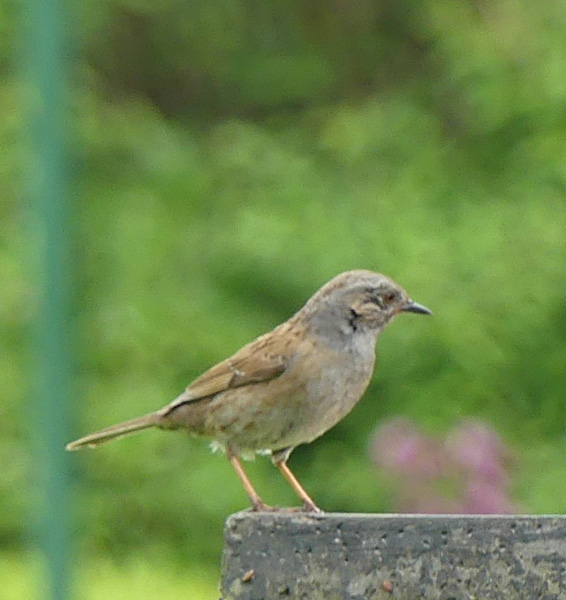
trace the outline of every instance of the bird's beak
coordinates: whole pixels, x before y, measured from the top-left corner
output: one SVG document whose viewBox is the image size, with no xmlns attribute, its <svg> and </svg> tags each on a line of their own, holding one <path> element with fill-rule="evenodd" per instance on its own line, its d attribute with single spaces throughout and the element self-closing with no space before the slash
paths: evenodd
<svg viewBox="0 0 566 600">
<path fill-rule="evenodd" d="M 411 312 L 420 314 L 431 315 L 433 314 L 431 310 L 424 306 L 416 302 L 410 300 L 400 309 L 405 312 Z"/>
</svg>

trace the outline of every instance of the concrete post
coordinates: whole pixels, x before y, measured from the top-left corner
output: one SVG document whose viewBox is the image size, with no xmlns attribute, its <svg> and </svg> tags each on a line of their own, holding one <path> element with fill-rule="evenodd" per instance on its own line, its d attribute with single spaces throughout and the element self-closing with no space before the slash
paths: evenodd
<svg viewBox="0 0 566 600">
<path fill-rule="evenodd" d="M 466 600 L 566 600 L 566 517 L 551 516 L 390 515 L 331 514 L 311 515 L 298 512 L 243 512 L 230 517 L 226 523 L 222 578 L 222 600 L 229 600 Z"/>
</svg>

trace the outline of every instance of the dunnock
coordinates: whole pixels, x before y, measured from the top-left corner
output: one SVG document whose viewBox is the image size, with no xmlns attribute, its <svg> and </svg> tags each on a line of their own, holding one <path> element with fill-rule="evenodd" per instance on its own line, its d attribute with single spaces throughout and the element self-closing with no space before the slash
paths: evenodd
<svg viewBox="0 0 566 600">
<path fill-rule="evenodd" d="M 267 509 L 244 471 L 240 458 L 266 451 L 303 501 L 305 510 L 318 511 L 317 507 L 290 470 L 286 463 L 295 446 L 315 440 L 347 415 L 359 400 L 369 383 L 374 369 L 376 338 L 399 312 L 431 314 L 429 309 L 411 300 L 402 288 L 386 276 L 365 270 L 355 270 L 338 275 L 324 286 L 289 320 L 245 346 L 233 356 L 211 368 L 194 381 L 178 398 L 160 410 L 94 433 L 68 444 L 67 450 L 75 450 L 85 446 L 94 447 L 105 441 L 146 428 L 179 429 L 210 439 L 224 450 L 242 482 L 255 510 Z"/>
</svg>

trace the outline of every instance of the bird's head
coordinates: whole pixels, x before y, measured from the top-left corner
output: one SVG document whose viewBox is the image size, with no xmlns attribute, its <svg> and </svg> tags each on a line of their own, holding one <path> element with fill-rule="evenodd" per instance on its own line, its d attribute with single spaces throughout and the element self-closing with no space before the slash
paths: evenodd
<svg viewBox="0 0 566 600">
<path fill-rule="evenodd" d="M 422 314 L 433 314 L 428 308 L 411 300 L 403 288 L 385 275 L 364 270 L 355 270 L 338 275 L 321 288 L 308 302 L 304 310 L 311 314 L 311 319 L 318 329 L 337 326 L 345 334 L 360 331 L 380 333 L 396 315 L 402 312 L 410 312 Z"/>
</svg>

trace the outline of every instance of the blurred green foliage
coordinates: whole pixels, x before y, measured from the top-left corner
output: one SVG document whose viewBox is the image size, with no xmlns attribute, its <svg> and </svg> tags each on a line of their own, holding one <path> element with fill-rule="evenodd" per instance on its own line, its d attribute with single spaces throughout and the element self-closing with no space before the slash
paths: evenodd
<svg viewBox="0 0 566 600">
<path fill-rule="evenodd" d="M 313 497 L 327 510 L 378 511 L 393 509 L 367 458 L 367 446 L 375 425 L 388 416 L 408 415 L 430 432 L 446 430 L 465 415 L 487 419 L 518 452 L 515 486 L 517 502 L 533 513 L 566 511 L 566 401 L 566 73 L 566 9 L 559 3 L 441 1 L 389 2 L 215 0 L 207 3 L 135 0 L 87 1 L 74 6 L 73 114 L 76 224 L 76 435 L 161 407 L 203 370 L 288 317 L 325 281 L 344 269 L 367 268 L 386 272 L 436 313 L 434 319 L 401 318 L 381 337 L 376 379 L 353 414 L 316 443 L 296 450 L 290 462 Z M 132 551 L 210 565 L 218 564 L 224 518 L 248 502 L 227 461 L 209 454 L 206 444 L 181 435 L 152 432 L 73 456 L 77 506 L 76 535 L 85 556 L 104 553 L 120 563 Z M 17 38 L 20 2 L 0 0 L 0 328 L 0 384 L 5 399 L 0 405 L 0 545 L 17 551 L 26 542 L 35 468 L 29 451 L 32 372 L 25 348 L 34 309 L 34 283 L 29 273 L 30 235 L 22 182 L 26 167 L 25 97 L 29 87 L 19 66 L 26 44 Z M 295 504 L 294 494 L 266 460 L 260 459 L 248 468 L 268 503 Z"/>
<path fill-rule="evenodd" d="M 77 561 L 76 569 L 77 587 L 81 592 L 76 596 L 82 600 L 103 600 L 125 598 L 135 598 L 135 600 L 152 600 L 157 597 L 164 600 L 177 600 L 181 598 L 210 600 L 218 597 L 217 568 L 208 568 L 201 563 L 183 564 L 178 561 L 173 561 L 170 553 L 161 557 L 141 558 L 137 555 L 124 560 L 117 568 L 117 564 L 108 558 L 89 556 L 86 560 Z M 41 558 L 35 554 L 24 559 L 19 553 L 0 553 L 0 571 L 3 577 L 2 584 L 2 594 L 4 598 L 12 600 L 29 600 L 33 598 L 45 598 L 44 591 L 39 583 L 41 576 Z"/>
</svg>

